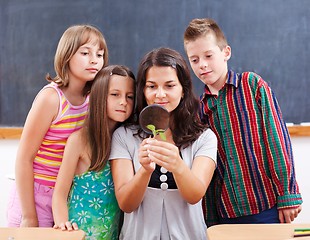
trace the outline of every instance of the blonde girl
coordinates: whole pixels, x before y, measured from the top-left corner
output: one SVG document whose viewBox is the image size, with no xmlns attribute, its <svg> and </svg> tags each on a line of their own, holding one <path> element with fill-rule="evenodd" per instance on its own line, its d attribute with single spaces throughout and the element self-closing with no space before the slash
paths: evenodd
<svg viewBox="0 0 310 240">
<path fill-rule="evenodd" d="M 17 154 L 16 163 L 16 186 L 13 187 L 9 202 L 8 211 L 8 226 L 13 227 L 50 227 L 54 226 L 51 206 L 53 190 L 62 160 L 64 148 L 69 135 L 82 127 L 88 108 L 88 94 L 96 74 L 108 63 L 108 51 L 105 39 L 100 31 L 95 27 L 88 25 L 76 25 L 68 28 L 63 34 L 58 44 L 54 60 L 54 65 L 56 76 L 53 78 L 48 74 L 46 78 L 50 83 L 41 90 L 36 97 L 28 114 L 23 130 Z"/>
</svg>

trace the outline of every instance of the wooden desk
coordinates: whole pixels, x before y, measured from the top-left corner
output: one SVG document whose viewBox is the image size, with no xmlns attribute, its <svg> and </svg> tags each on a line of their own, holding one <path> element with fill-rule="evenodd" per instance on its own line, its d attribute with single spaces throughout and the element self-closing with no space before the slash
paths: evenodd
<svg viewBox="0 0 310 240">
<path fill-rule="evenodd" d="M 310 228 L 310 224 L 223 224 L 221 225 L 216 225 L 208 228 L 207 231 L 208 239 L 211 240 L 290 240 L 288 239 L 295 240 L 309 240 L 310 237 L 299 237 L 295 238 L 293 237 L 295 228 Z"/>
<path fill-rule="evenodd" d="M 21 127 L 0 127 L 0 139 L 19 139 L 21 135 L 23 128 Z M 310 126 L 302 125 L 295 125 L 291 126 L 288 126 L 288 130 L 291 137 L 295 137 L 310 136 Z"/>
<path fill-rule="evenodd" d="M 0 240 L 6 240 L 10 239 L 11 240 L 9 237 L 13 237 L 12 240 L 83 240 L 85 239 L 85 234 L 86 233 L 81 230 L 67 232 L 69 231 L 63 231 L 59 229 L 47 228 L 0 228 Z"/>
</svg>

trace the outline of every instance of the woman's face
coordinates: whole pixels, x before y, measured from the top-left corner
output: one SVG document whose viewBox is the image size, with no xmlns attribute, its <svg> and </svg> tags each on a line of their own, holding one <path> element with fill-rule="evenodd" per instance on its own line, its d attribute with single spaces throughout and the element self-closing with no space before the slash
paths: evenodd
<svg viewBox="0 0 310 240">
<path fill-rule="evenodd" d="M 183 95 L 183 88 L 177 76 L 176 70 L 173 68 L 168 66 L 161 67 L 163 66 L 153 66 L 147 70 L 146 75 L 146 83 L 144 89 L 144 94 L 146 101 L 148 105 L 155 104 L 160 105 L 164 107 L 170 112 L 176 109 L 180 102 Z"/>
</svg>

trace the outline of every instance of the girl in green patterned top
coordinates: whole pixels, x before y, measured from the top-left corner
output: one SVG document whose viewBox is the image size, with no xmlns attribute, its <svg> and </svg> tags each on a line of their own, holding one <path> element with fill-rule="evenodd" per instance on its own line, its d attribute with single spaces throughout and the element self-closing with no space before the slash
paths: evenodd
<svg viewBox="0 0 310 240">
<path fill-rule="evenodd" d="M 120 217 L 120 210 L 115 197 L 114 188 L 110 169 L 110 165 L 107 160 L 110 154 L 111 142 L 111 135 L 120 123 L 130 122 L 133 118 L 134 99 L 135 87 L 135 79 L 134 75 L 127 67 L 119 65 L 113 65 L 103 69 L 97 74 L 92 87 L 90 95 L 88 116 L 82 129 L 76 132 L 69 137 L 65 148 L 62 165 L 61 165 L 54 191 L 52 204 L 54 221 L 55 223 L 54 228 L 59 228 L 63 230 L 73 230 L 82 229 L 86 234 L 86 239 L 118 239 L 118 228 Z"/>
</svg>

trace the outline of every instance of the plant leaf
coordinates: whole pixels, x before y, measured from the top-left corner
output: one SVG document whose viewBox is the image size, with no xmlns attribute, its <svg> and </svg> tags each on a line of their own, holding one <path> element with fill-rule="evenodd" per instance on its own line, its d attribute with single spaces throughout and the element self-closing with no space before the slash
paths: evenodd
<svg viewBox="0 0 310 240">
<path fill-rule="evenodd" d="M 156 127 L 154 125 L 150 124 L 146 126 L 149 130 L 151 130 L 154 137 L 157 135 L 159 135 L 160 136 L 162 140 L 166 141 L 166 136 L 164 132 L 166 131 L 162 129 L 160 129 L 156 130 Z"/>
<path fill-rule="evenodd" d="M 147 125 L 146 127 L 152 131 L 152 132 L 155 131 L 155 126 L 151 124 Z"/>
<path fill-rule="evenodd" d="M 147 128 L 151 130 L 154 137 L 157 135 L 156 129 L 154 125 L 150 124 L 146 126 L 148 127 Z"/>
<path fill-rule="evenodd" d="M 166 136 L 163 130 L 162 131 L 158 131 L 158 133 L 162 140 L 166 141 Z"/>
</svg>

